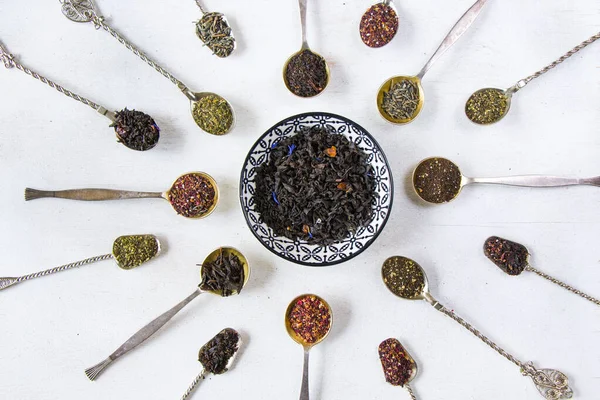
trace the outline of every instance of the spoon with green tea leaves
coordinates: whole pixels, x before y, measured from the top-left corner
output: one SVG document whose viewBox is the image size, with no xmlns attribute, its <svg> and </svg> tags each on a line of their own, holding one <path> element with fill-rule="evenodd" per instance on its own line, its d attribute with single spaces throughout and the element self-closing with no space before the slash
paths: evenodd
<svg viewBox="0 0 600 400">
<path fill-rule="evenodd" d="M 140 111 L 125 109 L 117 112 L 113 112 L 98 104 L 71 91 L 33 71 L 19 62 L 14 55 L 8 52 L 0 41 L 0 59 L 8 69 L 15 68 L 59 91 L 59 92 L 92 108 L 102 115 L 108 118 L 112 122 L 109 126 L 114 128 L 118 142 L 130 149 L 140 151 L 144 151 L 152 149 L 159 142 L 160 130 L 152 117 Z"/>
<path fill-rule="evenodd" d="M 378 348 L 379 357 L 383 368 L 386 381 L 394 386 L 401 386 L 406 388 L 410 395 L 412 400 L 417 400 L 415 396 L 410 383 L 417 374 L 417 365 L 413 358 L 397 339 L 390 338 L 383 341 Z"/>
<path fill-rule="evenodd" d="M 92 382 L 112 363 L 147 340 L 168 322 L 182 309 L 200 294 L 209 293 L 223 297 L 239 294 L 247 282 L 250 272 L 248 262 L 241 252 L 231 247 L 221 247 L 208 255 L 202 264 L 200 272 L 201 282 L 193 293 L 175 306 L 146 325 L 132 336 L 107 358 L 99 363 L 85 370 L 86 375 Z"/>
<path fill-rule="evenodd" d="M 473 122 L 480 125 L 489 125 L 497 122 L 504 118 L 510 109 L 512 97 L 515 93 L 525 87 L 528 83 L 549 71 L 600 38 L 600 32 L 599 32 L 569 51 L 558 59 L 542 69 L 524 79 L 519 80 L 516 84 L 505 90 L 494 88 L 487 88 L 481 89 L 472 94 L 465 104 L 465 115 Z"/>
<path fill-rule="evenodd" d="M 419 264 L 412 260 L 401 256 L 393 256 L 384 261 L 382 268 L 382 276 L 385 286 L 395 295 L 406 300 L 424 300 L 436 309 L 457 322 L 494 350 L 517 366 L 523 375 L 531 378 L 540 394 L 547 400 L 555 400 L 572 398 L 573 392 L 569 385 L 568 377 L 558 370 L 548 369 L 537 369 L 532 362 L 524 363 L 507 352 L 467 322 L 439 302 L 430 294 L 426 274 Z"/>
<path fill-rule="evenodd" d="M 105 22 L 105 17 L 98 15 L 92 0 L 61 0 L 63 14 L 72 21 L 86 23 L 91 21 L 97 30 L 102 29 L 106 31 L 132 52 L 177 86 L 190 101 L 192 117 L 198 126 L 207 133 L 220 136 L 229 132 L 233 127 L 235 118 L 232 106 L 222 97 L 214 93 L 208 92 L 193 92 L 183 83 L 171 74 Z"/>
<path fill-rule="evenodd" d="M 301 49 L 290 57 L 284 65 L 283 72 L 283 80 L 288 90 L 296 96 L 306 98 L 313 97 L 324 91 L 329 82 L 330 73 L 328 65 L 325 59 L 320 55 L 312 51 L 308 45 L 306 31 L 306 22 L 307 0 L 299 0 L 302 35 L 302 44 Z"/>
<path fill-rule="evenodd" d="M 219 194 L 217 183 L 211 176 L 203 172 L 190 172 L 177 178 L 168 191 L 164 192 L 145 192 L 93 188 L 50 191 L 25 188 L 25 200 L 29 201 L 44 198 L 57 198 L 82 201 L 92 201 L 115 200 L 143 198 L 161 198 L 167 200 L 178 214 L 187 218 L 199 219 L 209 216 L 214 210 L 218 202 Z"/>
<path fill-rule="evenodd" d="M 114 241 L 113 246 L 112 253 L 90 258 L 39 272 L 19 277 L 10 277 L 0 278 L 0 290 L 2 290 L 31 279 L 37 278 L 100 261 L 109 259 L 113 259 L 121 269 L 128 270 L 135 268 L 149 261 L 155 257 L 160 253 L 160 241 L 153 235 L 145 234 L 147 235 L 136 235 L 120 236 Z"/>
<path fill-rule="evenodd" d="M 236 43 L 230 26 L 227 20 L 223 14 L 216 12 L 206 12 L 202 6 L 200 0 L 195 1 L 203 16 L 195 23 L 196 27 L 196 33 L 198 37 L 217 57 L 222 58 L 228 57 L 233 52 Z"/>
<path fill-rule="evenodd" d="M 388 44 L 395 36 L 397 32 L 399 24 L 399 20 L 398 15 L 392 4 L 391 0 L 384 0 L 372 6 L 363 14 L 359 27 L 359 32 L 362 40 L 368 47 L 375 48 L 379 48 Z"/>
<path fill-rule="evenodd" d="M 223 374 L 229 370 L 238 353 L 238 351 L 242 344 L 242 340 L 240 334 L 232 328 L 226 328 L 221 331 L 200 349 L 198 358 L 203 368 L 200 374 L 194 380 L 180 400 L 187 400 L 191 395 L 200 381 L 205 379 L 207 373 L 211 373 L 217 375 Z"/>
<path fill-rule="evenodd" d="M 477 0 L 458 21 L 447 35 L 431 58 L 427 62 L 420 72 L 415 76 L 396 76 L 389 79 L 380 87 L 377 96 L 377 105 L 380 115 L 389 122 L 396 124 L 406 124 L 411 122 L 419 115 L 424 103 L 424 95 L 422 85 L 422 79 L 433 64 L 440 57 L 462 36 L 475 20 L 481 11 L 487 0 Z"/>
<path fill-rule="evenodd" d="M 533 272 L 545 279 L 562 287 L 599 306 L 600 306 L 600 300 L 590 296 L 555 278 L 550 276 L 539 270 L 531 266 L 529 263 L 530 254 L 527 248 L 521 244 L 495 236 L 487 238 L 484 244 L 484 253 L 486 257 L 507 274 L 513 276 L 518 276 L 524 271 Z"/>
<path fill-rule="evenodd" d="M 414 170 L 412 179 L 414 191 L 423 200 L 430 203 L 438 204 L 450 202 L 458 196 L 464 186 L 471 184 L 491 184 L 524 187 L 548 188 L 580 185 L 595 186 L 600 186 L 600 176 L 589 178 L 575 178 L 539 175 L 532 175 L 486 178 L 474 178 L 464 176 L 456 164 L 446 158 L 435 157 L 422 160 Z"/>
</svg>

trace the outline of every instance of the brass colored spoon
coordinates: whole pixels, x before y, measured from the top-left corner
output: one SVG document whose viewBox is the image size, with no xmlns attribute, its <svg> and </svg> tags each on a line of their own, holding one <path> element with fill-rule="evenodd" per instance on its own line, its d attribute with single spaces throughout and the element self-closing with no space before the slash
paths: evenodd
<svg viewBox="0 0 600 400">
<path fill-rule="evenodd" d="M 250 271 L 248 263 L 242 253 L 235 249 L 230 247 L 222 247 L 209 254 L 204 261 L 201 268 L 201 276 L 202 280 L 195 291 L 178 304 L 149 323 L 132 336 L 106 359 L 84 371 L 90 380 L 94 381 L 103 371 L 108 366 L 113 362 L 146 341 L 169 321 L 182 309 L 194 299 L 202 293 L 209 293 L 224 297 L 239 294 L 247 282 L 249 277 Z M 218 267 L 221 269 L 216 273 L 231 279 L 233 273 L 238 271 L 233 271 L 225 260 L 235 258 L 240 263 L 243 270 L 242 282 L 240 288 L 236 290 L 232 290 L 225 288 L 219 290 L 214 288 L 214 271 L 208 276 L 208 270 Z"/>
<path fill-rule="evenodd" d="M 436 309 L 457 322 L 501 355 L 519 367 L 522 374 L 531 378 L 541 395 L 548 400 L 555 400 L 572 398 L 573 393 L 566 375 L 557 370 L 549 369 L 538 369 L 531 363 L 524 363 L 520 361 L 493 342 L 474 327 L 437 301 L 429 292 L 427 277 L 422 267 L 413 260 L 400 256 L 395 256 L 387 259 L 382 265 L 382 277 L 385 285 L 396 296 L 409 300 L 425 300 Z"/>
<path fill-rule="evenodd" d="M 25 200 L 29 201 L 42 198 L 57 198 L 84 201 L 116 200 L 142 198 L 162 198 L 170 202 L 176 212 L 184 217 L 197 219 L 206 217 L 213 212 L 218 202 L 219 196 L 217 183 L 211 176 L 203 172 L 191 172 L 178 177 L 167 192 L 142 192 L 91 188 L 53 191 L 49 191 L 25 188 Z M 199 191 L 206 191 L 207 196 L 214 192 L 212 202 L 207 208 L 204 204 L 204 199 L 197 198 Z"/>
<path fill-rule="evenodd" d="M 443 55 L 445 51 L 449 49 L 471 25 L 476 19 L 487 0 L 477 0 L 458 21 L 442 42 L 436 51 L 421 70 L 416 76 L 398 76 L 388 79 L 380 88 L 377 95 L 377 107 L 382 117 L 388 121 L 395 124 L 406 124 L 411 122 L 419 115 L 424 103 L 424 95 L 421 81 L 434 62 Z"/>
<path fill-rule="evenodd" d="M 0 290 L 2 290 L 28 280 L 67 270 L 99 261 L 110 259 L 114 259 L 118 266 L 125 270 L 132 269 L 139 266 L 157 256 L 160 252 L 160 241 L 153 235 L 131 235 L 127 236 L 120 236 L 114 241 L 112 253 L 90 258 L 76 262 L 64 265 L 47 270 L 15 278 L 11 277 L 0 278 Z"/>
<path fill-rule="evenodd" d="M 430 203 L 440 204 L 452 201 L 458 196 L 464 186 L 471 184 L 492 184 L 525 187 L 558 187 L 580 185 L 600 186 L 600 176 L 589 178 L 574 178 L 538 175 L 532 175 L 486 178 L 473 178 L 462 175 L 458 166 L 448 159 L 437 157 L 422 160 L 414 170 L 412 180 L 414 190 L 420 198 Z"/>
<path fill-rule="evenodd" d="M 394 386 L 402 386 L 406 388 L 410 395 L 412 400 L 417 400 L 415 396 L 410 383 L 417 374 L 417 364 L 413 358 L 397 339 L 390 338 L 383 341 L 378 348 L 379 357 L 383 368 L 386 381 Z"/>
</svg>

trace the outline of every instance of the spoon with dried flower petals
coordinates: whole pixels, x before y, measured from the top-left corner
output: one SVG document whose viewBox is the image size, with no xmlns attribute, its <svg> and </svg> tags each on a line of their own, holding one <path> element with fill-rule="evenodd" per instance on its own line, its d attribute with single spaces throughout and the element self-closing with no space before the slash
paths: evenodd
<svg viewBox="0 0 600 400">
<path fill-rule="evenodd" d="M 160 130 L 153 118 L 142 112 L 125 108 L 121 111 L 115 112 L 110 111 L 104 107 L 88 99 L 74 93 L 26 67 L 17 60 L 15 56 L 8 52 L 0 42 L 0 59 L 8 69 L 12 68 L 16 68 L 36 79 L 42 82 L 71 98 L 89 106 L 102 115 L 106 117 L 112 122 L 109 126 L 114 128 L 118 142 L 130 149 L 140 151 L 144 151 L 152 149 L 159 142 Z"/>
<path fill-rule="evenodd" d="M 205 379 L 207 373 L 211 373 L 217 375 L 223 374 L 229 370 L 238 353 L 238 351 L 242 344 L 242 340 L 240 334 L 232 328 L 226 328 L 221 331 L 200 349 L 198 358 L 203 368 L 200 374 L 194 380 L 180 400 L 187 400 L 193 392 L 200 381 Z"/>
<path fill-rule="evenodd" d="M 120 268 L 126 270 L 133 269 L 154 258 L 160 253 L 160 241 L 153 235 L 130 235 L 118 237 L 114 242 L 112 253 L 90 258 L 76 262 L 64 265 L 47 270 L 15 278 L 11 277 L 0 278 L 0 290 L 2 290 L 28 280 L 59 272 L 100 261 L 110 259 L 114 259 Z"/>
<path fill-rule="evenodd" d="M 394 386 L 401 386 L 406 388 L 410 395 L 412 400 L 417 400 L 415 396 L 410 383 L 417 374 L 417 365 L 413 358 L 397 339 L 390 338 L 383 341 L 378 348 L 379 357 L 383 368 L 386 381 Z"/>
<path fill-rule="evenodd" d="M 493 235 L 484 242 L 484 253 L 486 257 L 507 274 L 513 276 L 518 276 L 524 271 L 528 271 L 533 272 L 547 280 L 560 286 L 599 306 L 600 306 L 600 300 L 590 296 L 557 279 L 552 277 L 533 267 L 529 263 L 530 253 L 526 247 L 518 243 L 505 239 Z"/>
<path fill-rule="evenodd" d="M 86 375 L 92 382 L 112 363 L 150 338 L 188 304 L 202 293 L 209 293 L 223 297 L 239 294 L 248 281 L 250 273 L 248 262 L 241 252 L 231 247 L 221 247 L 208 255 L 202 264 L 200 272 L 201 276 L 201 281 L 196 290 L 182 301 L 146 325 L 132 336 L 107 358 L 99 363 L 85 370 Z"/>
<path fill-rule="evenodd" d="M 363 15 L 359 27 L 359 33 L 364 44 L 372 48 L 379 48 L 388 44 L 395 36 L 397 32 L 399 24 L 399 18 L 391 0 L 384 0 L 368 8 Z"/>
<path fill-rule="evenodd" d="M 422 267 L 413 260 L 400 256 L 395 256 L 387 259 L 382 266 L 382 276 L 385 286 L 395 295 L 406 300 L 425 300 L 436 309 L 457 322 L 501 355 L 519 367 L 522 374 L 531 378 L 541 395 L 548 400 L 555 400 L 572 398 L 573 392 L 569 385 L 568 377 L 558 370 L 548 369 L 538 369 L 531 363 L 523 363 L 500 347 L 467 322 L 440 303 L 430 294 L 426 275 Z"/>
</svg>

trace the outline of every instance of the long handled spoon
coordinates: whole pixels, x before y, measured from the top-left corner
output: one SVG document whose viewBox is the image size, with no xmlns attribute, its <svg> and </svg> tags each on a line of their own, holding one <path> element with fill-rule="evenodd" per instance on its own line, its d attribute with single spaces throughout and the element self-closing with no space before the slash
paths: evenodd
<svg viewBox="0 0 600 400">
<path fill-rule="evenodd" d="M 396 338 L 390 338 L 383 341 L 378 348 L 379 357 L 383 368 L 386 381 L 394 386 L 402 386 L 408 391 L 412 400 L 417 400 L 410 383 L 416 375 L 418 370 L 416 362 L 408 352 Z"/>
</svg>

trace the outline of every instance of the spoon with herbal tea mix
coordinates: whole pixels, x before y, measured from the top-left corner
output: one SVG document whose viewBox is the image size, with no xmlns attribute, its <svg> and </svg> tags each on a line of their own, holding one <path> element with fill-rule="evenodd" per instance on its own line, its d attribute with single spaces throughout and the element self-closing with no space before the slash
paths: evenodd
<svg viewBox="0 0 600 400">
<path fill-rule="evenodd" d="M 289 305 L 286 311 L 285 318 L 285 323 L 286 329 L 290 337 L 299 344 L 303 346 L 304 354 L 303 373 L 300 400 L 309 400 L 309 352 L 311 348 L 325 339 L 331 330 L 332 320 L 332 312 L 330 307 L 327 302 L 317 295 L 311 294 L 305 294 L 295 298 Z"/>
<path fill-rule="evenodd" d="M 412 400 L 417 400 L 415 396 L 410 383 L 417 374 L 417 365 L 413 358 L 397 339 L 390 338 L 383 341 L 378 348 L 379 357 L 383 368 L 386 381 L 394 386 L 401 386 L 406 388 L 410 395 Z"/>
<path fill-rule="evenodd" d="M 600 300 L 590 296 L 557 279 L 552 277 L 533 267 L 529 263 L 530 254 L 526 247 L 518 243 L 495 236 L 492 236 L 485 241 L 484 246 L 484 255 L 488 258 L 505 273 L 512 276 L 518 276 L 524 271 L 528 271 L 533 272 L 547 280 L 560 286 L 599 306 L 600 306 Z"/>
<path fill-rule="evenodd" d="M 523 187 L 535 187 L 542 188 L 572 186 L 579 185 L 600 186 L 600 176 L 589 178 L 574 178 L 539 175 L 532 175 L 486 178 L 473 178 L 464 176 L 456 164 L 445 158 L 435 157 L 422 160 L 415 169 L 412 176 L 413 187 L 418 196 L 426 202 L 437 204 L 449 202 L 456 198 L 464 186 L 471 184 L 492 184 Z"/>
<path fill-rule="evenodd" d="M 226 328 L 221 331 L 200 349 L 198 358 L 203 368 L 200 374 L 194 380 L 180 400 L 187 400 L 193 392 L 200 381 L 205 379 L 206 375 L 210 373 L 217 375 L 223 374 L 229 370 L 238 353 L 238 351 L 242 344 L 242 340 L 240 334 L 232 328 Z"/>
<path fill-rule="evenodd" d="M 74 93 L 28 68 L 19 62 L 16 57 L 7 51 L 1 42 L 0 44 L 0 59 L 8 69 L 12 68 L 16 68 L 36 79 L 42 82 L 71 98 L 89 106 L 102 115 L 108 118 L 111 122 L 109 126 L 114 128 L 118 142 L 130 149 L 140 151 L 144 151 L 152 149 L 159 142 L 160 130 L 152 117 L 140 111 L 132 110 L 125 108 L 120 111 L 114 112 L 110 111 L 104 107 L 88 99 Z"/>
<path fill-rule="evenodd" d="M 505 90 L 494 88 L 487 88 L 481 89 L 472 94 L 465 104 L 465 115 L 473 122 L 480 125 L 489 125 L 497 122 L 504 118 L 510 109 L 512 96 L 534 79 L 539 77 L 552 69 L 575 54 L 600 38 L 600 32 L 580 44 L 541 70 L 517 82 L 516 84 Z"/>
<path fill-rule="evenodd" d="M 220 58 L 228 57 L 232 53 L 235 48 L 235 40 L 230 26 L 227 20 L 223 14 L 216 12 L 207 13 L 203 8 L 199 0 L 195 1 L 202 14 L 200 20 L 195 23 L 196 27 L 196 33 L 198 37 L 214 54 Z"/>
<path fill-rule="evenodd" d="M 395 36 L 397 32 L 399 24 L 399 19 L 397 13 L 392 4 L 391 0 L 385 0 L 372 6 L 363 14 L 359 27 L 359 33 L 364 44 L 372 48 L 379 48 L 388 44 Z"/>
<path fill-rule="evenodd" d="M 194 120 L 201 129 L 210 134 L 217 135 L 223 135 L 229 132 L 234 124 L 234 112 L 230 104 L 223 98 L 215 93 L 207 92 L 193 92 L 183 83 L 154 61 L 105 22 L 104 17 L 98 15 L 92 0 L 61 0 L 63 14 L 69 19 L 75 22 L 92 22 L 97 30 L 102 29 L 109 33 L 123 45 L 178 87 L 191 102 L 191 113 Z"/>
<path fill-rule="evenodd" d="M 192 172 L 179 176 L 167 192 L 147 192 L 116 190 L 93 188 L 50 191 L 25 188 L 25 200 L 29 201 L 42 198 L 56 198 L 85 201 L 120 200 L 125 199 L 148 198 L 162 198 L 169 201 L 175 211 L 186 218 L 204 218 L 211 214 L 216 207 L 219 197 L 217 182 L 209 175 L 203 172 Z"/>
<path fill-rule="evenodd" d="M 457 41 L 476 19 L 487 0 L 477 0 L 458 21 L 451 30 L 430 59 L 416 76 L 396 76 L 389 79 L 381 86 L 377 95 L 377 107 L 382 117 L 388 121 L 395 124 L 406 124 L 411 122 L 419 115 L 424 103 L 424 95 L 422 85 L 422 80 L 424 76 L 436 60 Z"/>
<path fill-rule="evenodd" d="M 182 301 L 146 325 L 132 336 L 107 358 L 99 363 L 85 370 L 86 374 L 90 380 L 94 381 L 106 367 L 116 360 L 135 348 L 148 339 L 176 315 L 182 309 L 200 294 L 209 293 L 223 297 L 239 294 L 247 282 L 250 274 L 248 262 L 241 252 L 231 247 L 221 247 L 208 255 L 201 266 L 201 281 L 196 290 Z"/>
<path fill-rule="evenodd" d="M 532 379 L 537 389 L 545 399 L 554 400 L 572 398 L 573 392 L 569 385 L 568 377 L 558 370 L 548 369 L 537 369 L 532 362 L 526 363 L 520 361 L 496 344 L 467 322 L 458 316 L 454 312 L 437 301 L 429 292 L 426 274 L 419 264 L 412 260 L 401 256 L 395 256 L 387 259 L 382 265 L 382 277 L 385 285 L 396 296 L 409 300 L 425 300 L 436 309 L 457 322 L 498 353 L 519 367 L 522 374 Z"/>
<path fill-rule="evenodd" d="M 302 44 L 301 49 L 290 57 L 286 62 L 283 69 L 283 76 L 284 82 L 289 91 L 295 95 L 304 98 L 313 97 L 321 93 L 328 86 L 330 73 L 326 60 L 320 55 L 312 51 L 308 45 L 306 31 L 306 20 L 307 0 L 299 0 L 302 35 Z"/>
<path fill-rule="evenodd" d="M 114 241 L 113 246 L 112 253 L 94 257 L 57 267 L 47 270 L 19 277 L 10 277 L 0 278 L 0 290 L 2 290 L 31 279 L 37 278 L 100 261 L 109 259 L 113 259 L 121 269 L 127 270 L 135 268 L 149 261 L 155 257 L 160 253 L 160 241 L 153 235 L 145 234 L 147 235 L 136 235 L 120 236 Z"/>
</svg>

